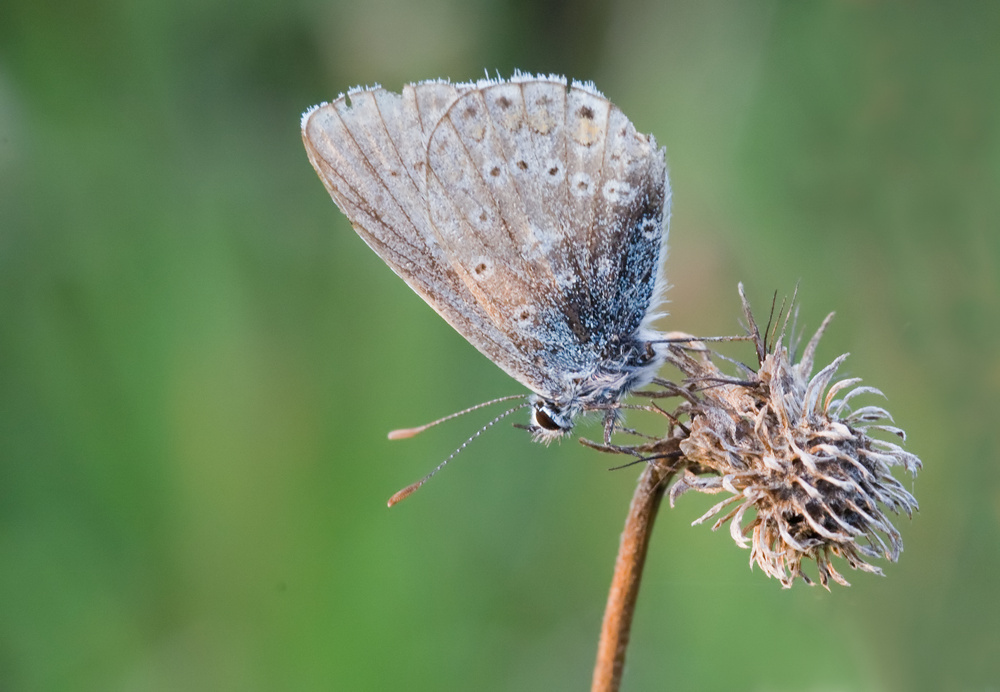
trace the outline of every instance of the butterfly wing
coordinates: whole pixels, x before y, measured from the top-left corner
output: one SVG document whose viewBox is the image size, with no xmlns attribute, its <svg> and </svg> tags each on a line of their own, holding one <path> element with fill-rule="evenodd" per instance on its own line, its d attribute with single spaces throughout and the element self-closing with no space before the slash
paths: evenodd
<svg viewBox="0 0 1000 692">
<path fill-rule="evenodd" d="M 572 399 L 575 383 L 593 375 L 623 338 L 634 337 L 648 319 L 660 278 L 669 194 L 664 157 L 652 137 L 639 134 L 625 116 L 594 88 L 557 79 L 522 77 L 507 82 L 491 83 L 461 92 L 432 131 L 428 144 L 427 193 L 431 222 L 447 261 L 494 325 L 517 346 L 495 362 L 547 398 Z"/>
<path fill-rule="evenodd" d="M 431 226 L 426 195 L 426 151 L 430 133 L 450 105 L 459 97 L 461 87 L 441 82 L 428 82 L 405 87 L 401 95 L 378 88 L 353 91 L 333 102 L 310 109 L 302 118 L 302 137 L 310 160 L 339 209 L 346 215 L 359 235 L 406 283 L 480 351 L 497 363 L 515 348 L 507 335 L 491 320 L 444 253 Z"/>
</svg>

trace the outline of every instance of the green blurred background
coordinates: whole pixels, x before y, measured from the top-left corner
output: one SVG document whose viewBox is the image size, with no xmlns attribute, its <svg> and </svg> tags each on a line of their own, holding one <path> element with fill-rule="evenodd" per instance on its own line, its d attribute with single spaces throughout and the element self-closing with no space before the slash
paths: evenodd
<svg viewBox="0 0 1000 692">
<path fill-rule="evenodd" d="M 643 130 L 667 146 L 674 190 L 668 328 L 708 334 L 737 332 L 739 279 L 760 311 L 801 280 L 802 324 L 814 329 L 829 310 L 838 314 L 819 352 L 822 363 L 850 350 L 845 372 L 880 388 L 926 469 L 910 486 L 922 506 L 914 521 L 899 520 L 907 551 L 882 577 L 847 571 L 853 587 L 779 589 L 724 532 L 688 526 L 713 500 L 687 495 L 657 526 L 636 618 L 624 689 L 845 690 L 996 690 L 1000 684 L 1000 495 L 997 430 L 1000 353 L 1000 7 L 995 3 L 557 2 L 466 0 L 339 2 L 112 1 L 4 0 L 0 22 L 0 690 L 580 690 L 588 687 L 613 554 L 638 470 L 606 471 L 612 460 L 569 441 L 546 449 L 504 424 L 480 439 L 421 492 L 389 512 L 386 497 L 429 470 L 490 415 L 466 418 L 409 441 L 389 443 L 384 434 L 520 388 L 458 337 L 367 249 L 333 205 L 308 163 L 297 131 L 302 110 L 356 84 L 400 85 L 433 76 L 464 80 L 520 69 L 592 80 Z"/>
</svg>

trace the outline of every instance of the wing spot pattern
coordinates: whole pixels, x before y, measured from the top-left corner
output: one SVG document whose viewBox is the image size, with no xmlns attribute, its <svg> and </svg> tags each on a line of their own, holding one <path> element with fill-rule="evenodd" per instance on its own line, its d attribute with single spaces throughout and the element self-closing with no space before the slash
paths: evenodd
<svg viewBox="0 0 1000 692">
<path fill-rule="evenodd" d="M 640 363 L 639 323 L 648 316 L 664 223 L 663 199 L 650 199 L 649 189 L 665 187 L 665 173 L 653 139 L 640 136 L 629 126 L 609 129 L 604 109 L 614 107 L 592 90 L 561 82 L 570 100 L 540 79 L 520 83 L 521 100 L 510 87 L 476 83 L 449 89 L 433 83 L 411 86 L 418 97 L 401 105 L 377 94 L 391 109 L 367 121 L 375 139 L 379 118 L 392 125 L 384 157 L 365 157 L 352 168 L 336 157 L 312 155 L 314 165 L 335 199 L 367 242 L 480 350 L 544 398 L 566 397 L 584 406 L 616 401 L 630 387 Z M 459 138 L 447 146 L 480 150 L 478 173 L 427 142 L 423 161 L 410 151 L 448 119 Z M 515 184 L 522 199 L 542 202 L 505 216 L 504 191 Z M 401 178 L 412 178 L 416 194 L 395 195 Z M 494 133 L 515 138 L 515 145 L 495 150 Z M 461 193 L 464 203 L 447 212 L 441 202 L 457 202 Z M 453 236 L 464 215 L 468 235 Z M 520 139 L 553 137 L 534 147 Z M 394 148 L 400 151 L 401 169 L 390 160 Z M 423 183 L 437 181 L 434 198 Z M 477 253 L 470 242 L 478 238 L 482 246 Z M 514 245 L 504 250 L 506 231 Z M 397 219 L 410 216 L 413 229 Z M 528 277 L 523 285 L 507 275 Z M 345 139 L 350 143 L 354 134 L 348 126 Z M 646 361 L 655 355 L 646 344 Z M 487 184 L 476 189 L 475 176 Z M 328 146 L 337 154 L 344 144 Z M 361 102 L 359 95 L 344 102 Z M 619 141 L 608 135 L 620 131 Z"/>
<path fill-rule="evenodd" d="M 582 197 L 590 196 L 592 192 L 593 181 L 590 175 L 581 171 L 573 175 L 571 182 L 570 190 L 574 195 Z"/>
</svg>

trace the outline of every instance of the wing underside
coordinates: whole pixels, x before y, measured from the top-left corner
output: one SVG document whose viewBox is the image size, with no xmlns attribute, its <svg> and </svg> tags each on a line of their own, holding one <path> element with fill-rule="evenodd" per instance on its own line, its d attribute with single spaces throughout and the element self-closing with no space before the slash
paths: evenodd
<svg viewBox="0 0 1000 692">
<path fill-rule="evenodd" d="M 639 134 L 620 111 L 591 87 L 559 80 L 520 76 L 509 81 L 460 85 L 432 82 L 406 86 L 400 96 L 381 89 L 355 91 L 303 116 L 303 137 L 312 162 L 335 202 L 374 251 L 476 348 L 533 391 L 557 400 L 570 386 L 571 381 L 591 374 L 618 340 L 635 335 L 649 313 L 660 277 L 669 194 L 664 157 L 652 137 Z"/>
</svg>

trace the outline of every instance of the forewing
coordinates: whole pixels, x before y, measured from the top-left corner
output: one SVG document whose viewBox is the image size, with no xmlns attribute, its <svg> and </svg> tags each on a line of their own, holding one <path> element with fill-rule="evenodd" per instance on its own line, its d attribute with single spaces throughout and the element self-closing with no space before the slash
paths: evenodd
<svg viewBox="0 0 1000 692">
<path fill-rule="evenodd" d="M 521 78 L 471 89 L 458 96 L 429 138 L 427 190 L 431 220 L 446 258 L 492 322 L 518 346 L 506 370 L 536 384 L 533 388 L 556 400 L 572 386 L 572 380 L 591 374 L 617 339 L 633 335 L 649 311 L 661 260 L 664 204 L 668 197 L 665 163 L 652 138 L 639 134 L 621 112 L 593 89 L 552 79 Z"/>
<path fill-rule="evenodd" d="M 428 82 L 405 87 L 401 96 L 379 88 L 354 91 L 333 102 L 316 107 L 303 115 L 302 136 L 310 160 L 339 209 L 346 215 L 359 235 L 401 278 L 462 335 L 489 358 L 501 364 L 514 347 L 509 338 L 491 320 L 447 257 L 431 226 L 426 197 L 426 153 L 429 134 L 448 107 L 459 97 L 461 87 L 441 82 Z"/>
</svg>

